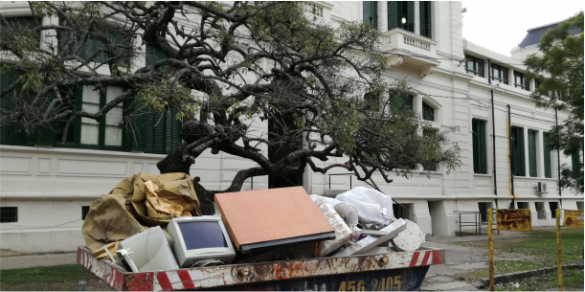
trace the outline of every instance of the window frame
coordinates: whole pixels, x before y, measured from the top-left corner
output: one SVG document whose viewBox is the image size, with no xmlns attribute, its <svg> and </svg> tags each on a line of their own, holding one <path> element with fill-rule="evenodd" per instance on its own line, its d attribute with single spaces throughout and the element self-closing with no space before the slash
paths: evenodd
<svg viewBox="0 0 585 292">
<path fill-rule="evenodd" d="M 1 207 L 0 208 L 0 223 L 14 223 L 18 222 L 18 207 L 16 206 L 3 206 Z M 7 219 L 8 215 L 5 213 L 9 211 L 13 211 L 13 214 L 9 214 L 13 216 Z"/>
<path fill-rule="evenodd" d="M 485 77 L 485 62 L 484 60 L 474 56 L 466 55 L 466 72 L 469 74 L 473 74 L 474 76 Z M 469 70 L 469 63 L 473 64 L 473 70 Z"/>
<path fill-rule="evenodd" d="M 537 154 L 537 141 L 538 131 L 529 129 L 528 132 L 528 150 L 529 172 L 529 176 L 532 177 L 538 177 Z"/>
<path fill-rule="evenodd" d="M 362 1 L 362 19 L 363 23 L 377 30 L 378 28 L 378 15 L 377 2 L 379 1 Z M 365 20 L 368 18 L 371 18 L 367 21 Z M 369 15 L 367 18 L 367 13 Z"/>
<path fill-rule="evenodd" d="M 519 71 L 514 70 L 514 85 L 516 88 L 520 88 L 529 91 L 530 89 L 529 82 L 525 80 L 524 75 L 522 72 L 517 72 Z M 517 82 L 520 81 L 520 83 Z"/>
<path fill-rule="evenodd" d="M 487 142 L 486 135 L 487 121 L 482 119 L 472 118 L 472 144 L 473 170 L 474 174 L 488 174 L 487 155 Z"/>
<path fill-rule="evenodd" d="M 505 84 L 509 84 L 509 77 L 508 79 L 509 70 L 508 68 L 497 64 L 492 63 L 490 67 L 491 73 L 491 77 L 493 81 L 497 81 L 501 82 Z M 497 71 L 498 73 L 498 77 L 496 78 L 494 73 Z"/>
<path fill-rule="evenodd" d="M 423 120 L 431 121 L 435 121 L 435 108 L 423 100 L 422 103 L 422 114 Z"/>
<path fill-rule="evenodd" d="M 525 141 L 524 136 L 524 127 L 512 126 L 510 132 L 510 138 L 511 140 L 513 157 L 512 162 L 512 172 L 514 176 L 526 176 L 525 162 L 526 156 L 524 146 Z"/>
<path fill-rule="evenodd" d="M 433 34 L 432 35 L 433 28 L 432 5 L 432 1 L 419 1 L 419 29 L 420 35 L 428 38 L 432 40 Z"/>
</svg>

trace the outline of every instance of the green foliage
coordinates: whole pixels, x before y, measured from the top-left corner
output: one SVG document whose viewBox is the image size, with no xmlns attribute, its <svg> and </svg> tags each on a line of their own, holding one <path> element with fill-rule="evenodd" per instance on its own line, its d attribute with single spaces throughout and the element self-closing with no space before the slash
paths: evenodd
<svg viewBox="0 0 585 292">
<path fill-rule="evenodd" d="M 182 120 L 184 117 L 191 118 L 199 111 L 199 103 L 193 100 L 189 89 L 181 86 L 178 86 L 166 78 L 157 83 L 149 83 L 142 88 L 137 96 L 138 99 L 145 108 L 161 112 L 169 108 L 177 108 L 179 111 L 176 116 L 176 120 Z"/>
<path fill-rule="evenodd" d="M 551 149 L 561 149 L 565 155 L 569 156 L 576 153 L 580 153 L 580 163 L 578 169 L 570 169 L 566 166 L 563 167 L 560 187 L 572 187 L 583 192 L 583 142 L 584 126 L 583 122 L 584 114 L 584 65 L 583 61 L 584 43 L 584 17 L 582 11 L 570 20 L 562 23 L 554 28 L 547 31 L 540 41 L 538 46 L 543 55 L 531 55 L 524 62 L 530 72 L 526 77 L 536 79 L 541 83 L 531 96 L 539 107 L 548 107 L 569 112 L 569 118 L 564 123 L 551 129 Z M 574 35 L 570 35 L 568 30 L 577 30 L 581 32 Z"/>
</svg>

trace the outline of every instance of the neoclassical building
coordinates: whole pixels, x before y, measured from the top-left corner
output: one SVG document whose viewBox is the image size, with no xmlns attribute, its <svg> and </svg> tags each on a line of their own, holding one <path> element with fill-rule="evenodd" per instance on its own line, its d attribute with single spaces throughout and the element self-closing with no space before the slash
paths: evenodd
<svg viewBox="0 0 585 292">
<path fill-rule="evenodd" d="M 536 45 L 547 27 L 530 30 L 520 47 L 513 48 L 511 56 L 503 55 L 465 40 L 462 35 L 462 2 L 399 1 L 307 2 L 315 7 L 306 11 L 333 24 L 345 20 L 366 22 L 382 31 L 381 50 L 385 51 L 389 66 L 383 76 L 390 82 L 404 78 L 411 86 L 412 108 L 437 129 L 458 126 L 460 131 L 451 137 L 461 148 L 462 167 L 447 174 L 441 167 L 431 171 L 429 176 L 422 174 L 422 168 L 409 179 L 396 176 L 391 184 L 385 184 L 381 176 L 375 179 L 380 189 L 402 205 L 394 208 L 395 216 L 415 220 L 427 234 L 455 236 L 459 231 L 459 221 L 485 222 L 488 208 L 518 208 L 531 210 L 533 226 L 551 226 L 555 224 L 554 208 L 583 210 L 583 194 L 569 189 L 557 190 L 558 165 L 571 164 L 573 160 L 547 148 L 548 132 L 556 121 L 560 123 L 568 117 L 567 113 L 536 107 L 529 97 L 537 84 L 525 81 L 522 60 L 530 53 L 537 52 Z M 116 125 L 124 114 L 121 106 L 100 123 L 80 119 L 63 144 L 63 132 L 58 129 L 32 137 L 23 136 L 8 127 L 2 127 L 0 151 L 1 249 L 21 252 L 55 252 L 72 251 L 83 242 L 81 226 L 91 202 L 101 194 L 108 193 L 119 181 L 138 172 L 159 174 L 156 163 L 172 150 L 171 142 L 177 139 L 180 126 L 173 118 L 157 117 L 163 122 L 144 126 L 148 137 L 166 137 L 162 139 L 149 139 L 140 145 L 132 144 L 122 138 L 125 130 Z M 200 177 L 203 186 L 213 189 L 227 188 L 238 169 L 252 166 L 252 162 L 222 153 L 213 156 L 209 151 L 200 156 L 191 169 L 191 175 Z M 303 186 L 309 194 L 335 194 L 363 184 L 340 172 L 335 175 L 315 173 L 308 170 L 290 184 Z M 89 88 L 79 89 L 77 100 L 87 109 L 103 104 L 123 89 L 110 86 L 104 94 L 97 94 Z M 9 21 L 26 22 L 31 16 L 28 3 L 12 1 L 0 4 L 0 13 Z M 244 189 L 264 189 L 278 186 L 268 177 L 258 177 L 245 183 Z M 143 51 L 152 53 L 139 56 L 133 61 L 134 70 L 149 63 L 157 53 L 145 45 Z M 268 131 L 268 125 L 259 121 L 255 125 L 258 131 Z M 58 21 L 57 17 L 44 17 L 43 24 Z M 4 74 L 2 78 L 2 87 L 13 77 Z M 462 231 L 475 231 L 474 227 L 467 226 Z M 52 37 L 44 32 L 40 39 Z"/>
</svg>

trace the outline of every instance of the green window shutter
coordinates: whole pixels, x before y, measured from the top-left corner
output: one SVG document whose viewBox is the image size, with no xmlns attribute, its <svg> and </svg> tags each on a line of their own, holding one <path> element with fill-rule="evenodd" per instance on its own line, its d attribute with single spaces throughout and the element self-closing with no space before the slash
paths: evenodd
<svg viewBox="0 0 585 292">
<path fill-rule="evenodd" d="M 550 137 L 548 133 L 544 133 L 543 136 L 543 151 L 544 167 L 545 177 L 548 178 L 552 178 L 551 164 L 550 145 L 549 146 L 550 141 Z"/>
<path fill-rule="evenodd" d="M 166 124 L 165 147 L 165 153 L 169 154 L 180 144 L 181 140 L 180 133 L 182 125 L 180 121 L 175 118 L 179 110 L 173 108 L 165 113 L 166 119 Z"/>
<path fill-rule="evenodd" d="M 414 6 L 415 2 L 413 1 L 402 1 L 403 5 L 407 4 L 406 5 L 407 9 L 407 14 L 402 16 L 407 18 L 405 29 L 409 31 L 414 32 L 415 17 L 414 16 Z"/>
<path fill-rule="evenodd" d="M 529 173 L 531 177 L 537 177 L 537 167 L 536 146 L 536 132 L 534 131 L 528 131 L 529 154 Z"/>
<path fill-rule="evenodd" d="M 5 126 L 0 126 L 0 144 L 15 145 L 27 145 L 27 136 L 24 131 L 11 126 Z M 14 83 L 20 77 L 20 73 L 15 71 L 14 69 L 9 69 L 7 70 L 2 70 L 0 77 L 0 88 L 3 89 L 8 87 Z M 3 97 L 3 99 L 0 106 L 5 110 L 10 110 L 12 104 L 12 100 L 11 96 L 14 94 L 18 95 L 21 91 L 21 86 L 17 86 L 14 90 L 6 93 L 7 97 Z"/>
<path fill-rule="evenodd" d="M 363 1 L 363 22 L 367 25 L 371 26 L 373 28 L 378 29 L 377 1 Z"/>
<path fill-rule="evenodd" d="M 40 19 L 35 19 L 34 17 L 30 16 L 27 16 L 23 17 L 7 17 L 6 20 L 10 26 L 18 26 L 22 28 L 24 30 L 29 31 L 31 32 L 34 39 L 39 43 L 40 43 L 40 38 L 41 30 L 35 31 L 34 32 L 34 28 L 39 27 L 37 26 L 41 25 L 42 20 Z M 2 29 L 3 24 L 4 23 L 0 22 L 0 29 Z"/>
<path fill-rule="evenodd" d="M 430 38 L 432 38 L 432 26 L 431 5 L 431 1 L 421 1 L 419 2 L 420 18 L 420 31 L 421 35 Z"/>
<path fill-rule="evenodd" d="M 167 58 L 166 54 L 159 48 L 149 44 L 147 44 L 146 47 L 146 51 L 145 62 L 147 66 L 151 65 L 159 61 Z"/>
<path fill-rule="evenodd" d="M 504 67 L 500 67 L 500 70 L 502 70 L 502 73 L 504 81 L 505 84 L 509 84 L 508 73 L 508 69 Z"/>
<path fill-rule="evenodd" d="M 428 104 L 423 102 L 423 119 L 426 120 L 434 121 L 434 108 L 429 105 Z"/>
<path fill-rule="evenodd" d="M 472 139 L 473 145 L 473 159 L 474 173 L 478 173 L 487 174 L 487 158 L 486 141 L 485 134 L 486 136 L 485 127 L 486 122 L 484 121 L 473 119 L 472 122 L 472 131 L 473 135 Z"/>
<path fill-rule="evenodd" d="M 513 150 L 513 175 L 520 176 L 525 176 L 525 160 L 524 145 L 523 128 L 516 127 L 512 127 Z"/>
<path fill-rule="evenodd" d="M 399 1 L 388 1 L 388 30 L 401 27 L 401 17 L 398 17 L 402 14 L 401 13 L 399 9 L 401 5 Z"/>
<path fill-rule="evenodd" d="M 162 154 L 166 153 L 165 144 L 165 137 L 166 121 L 163 113 L 156 112 L 158 113 L 154 113 L 153 128 L 153 152 L 158 154 Z"/>
</svg>

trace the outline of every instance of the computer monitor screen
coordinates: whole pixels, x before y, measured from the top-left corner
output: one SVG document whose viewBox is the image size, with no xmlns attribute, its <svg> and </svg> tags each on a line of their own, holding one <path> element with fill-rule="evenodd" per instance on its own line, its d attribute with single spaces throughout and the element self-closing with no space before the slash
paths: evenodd
<svg viewBox="0 0 585 292">
<path fill-rule="evenodd" d="M 190 222 L 183 222 L 178 224 L 179 228 L 181 231 L 187 250 L 201 249 L 204 248 L 228 247 L 228 245 L 218 222 L 216 221 L 194 221 Z"/>
</svg>

